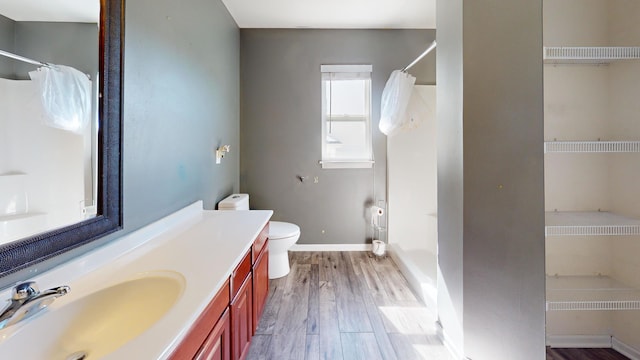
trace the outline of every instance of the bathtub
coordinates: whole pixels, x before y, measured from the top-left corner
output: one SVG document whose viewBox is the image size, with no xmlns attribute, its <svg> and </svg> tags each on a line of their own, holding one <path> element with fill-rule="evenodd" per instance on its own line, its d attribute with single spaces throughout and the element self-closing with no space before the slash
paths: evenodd
<svg viewBox="0 0 640 360">
<path fill-rule="evenodd" d="M 0 245 L 19 239 L 39 233 L 43 232 L 47 229 L 46 214 L 44 213 L 29 212 L 25 213 L 0 216 Z"/>
<path fill-rule="evenodd" d="M 437 311 L 437 255 L 425 249 L 413 248 L 403 248 L 399 243 L 393 243 L 389 245 L 388 252 L 407 280 L 412 289 L 425 303 L 430 310 L 435 314 Z"/>
</svg>

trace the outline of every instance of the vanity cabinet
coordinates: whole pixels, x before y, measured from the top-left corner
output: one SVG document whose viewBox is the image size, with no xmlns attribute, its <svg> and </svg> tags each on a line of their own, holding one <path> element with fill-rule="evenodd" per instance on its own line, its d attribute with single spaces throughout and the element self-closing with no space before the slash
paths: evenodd
<svg viewBox="0 0 640 360">
<path fill-rule="evenodd" d="M 251 340 L 265 305 L 269 290 L 268 267 L 268 223 L 253 242 L 251 247 L 245 254 L 205 310 L 198 319 L 182 342 L 169 358 L 173 360 L 195 359 L 200 360 L 238 360 L 245 359 L 248 353 Z"/>
<path fill-rule="evenodd" d="M 204 311 L 196 321 L 187 335 L 170 357 L 173 360 L 194 359 L 231 359 L 231 354 L 229 324 L 229 314 L 228 307 L 230 299 L 230 282 L 228 278 L 224 285 L 217 293 Z M 219 354 L 219 357 L 214 356 L 211 354 Z"/>
</svg>

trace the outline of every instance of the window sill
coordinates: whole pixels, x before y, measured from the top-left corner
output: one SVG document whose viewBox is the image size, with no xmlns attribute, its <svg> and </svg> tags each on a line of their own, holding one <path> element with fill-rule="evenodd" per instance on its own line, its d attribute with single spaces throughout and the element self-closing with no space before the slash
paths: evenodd
<svg viewBox="0 0 640 360">
<path fill-rule="evenodd" d="M 364 168 L 372 168 L 375 161 L 371 160 L 356 160 L 352 161 L 348 160 L 320 160 L 319 163 L 322 169 L 331 169 Z"/>
</svg>

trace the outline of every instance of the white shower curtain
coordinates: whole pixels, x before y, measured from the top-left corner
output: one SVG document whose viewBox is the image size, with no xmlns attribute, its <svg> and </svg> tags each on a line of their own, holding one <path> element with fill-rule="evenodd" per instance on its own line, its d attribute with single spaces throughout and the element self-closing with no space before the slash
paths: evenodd
<svg viewBox="0 0 640 360">
<path fill-rule="evenodd" d="M 381 101 L 381 117 L 379 123 L 379 127 L 380 131 L 388 136 L 392 135 L 400 129 L 406 121 L 405 113 L 412 93 L 416 78 L 407 73 L 400 70 L 394 70 L 390 76 L 383 91 Z"/>
</svg>

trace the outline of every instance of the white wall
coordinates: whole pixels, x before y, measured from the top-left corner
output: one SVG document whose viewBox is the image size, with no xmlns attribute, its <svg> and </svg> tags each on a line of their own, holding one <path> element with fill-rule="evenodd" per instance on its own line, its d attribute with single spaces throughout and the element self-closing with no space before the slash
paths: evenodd
<svg viewBox="0 0 640 360">
<path fill-rule="evenodd" d="M 29 212 L 37 212 L 46 213 L 46 227 L 52 229 L 82 220 L 81 203 L 84 199 L 83 162 L 84 145 L 82 136 L 43 125 L 43 115 L 38 92 L 32 81 L 0 80 L 0 112 L 0 132 L 10 134 L 3 143 L 0 161 L 0 174 L 22 173 L 27 175 L 25 183 L 29 204 Z"/>
</svg>

